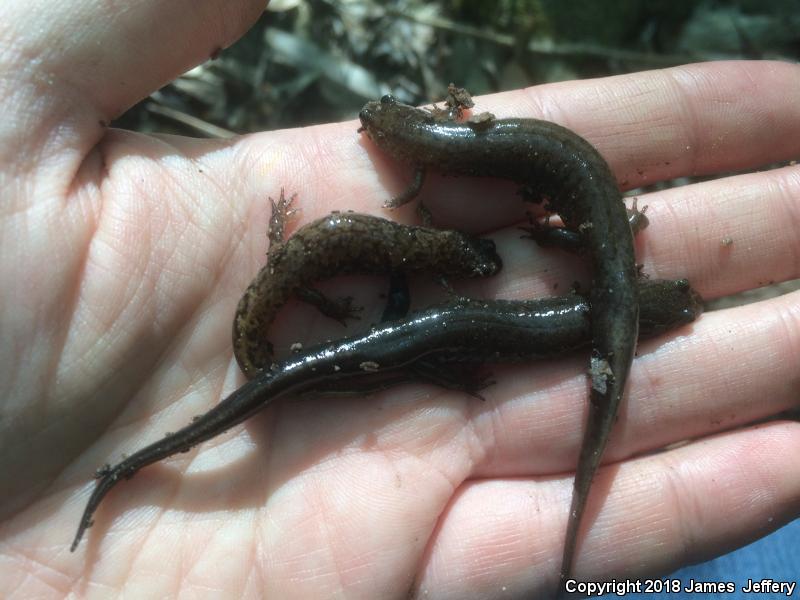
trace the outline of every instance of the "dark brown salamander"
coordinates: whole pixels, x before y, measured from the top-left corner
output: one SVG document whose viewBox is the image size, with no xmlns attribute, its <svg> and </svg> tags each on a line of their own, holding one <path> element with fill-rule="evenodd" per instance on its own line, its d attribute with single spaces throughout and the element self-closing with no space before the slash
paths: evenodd
<svg viewBox="0 0 800 600">
<path fill-rule="evenodd" d="M 546 208 L 559 214 L 568 229 L 578 233 L 591 259 L 593 278 L 591 297 L 592 323 L 591 394 L 586 430 L 579 456 L 561 571 L 562 582 L 570 575 L 578 530 L 593 477 L 603 453 L 621 401 L 636 346 L 639 303 L 633 237 L 617 183 L 607 163 L 593 146 L 575 133 L 554 123 L 532 119 L 497 119 L 485 113 L 462 123 L 452 119 L 462 106 L 471 107 L 471 100 L 464 92 L 451 86 L 448 105 L 455 110 L 424 110 L 402 104 L 390 96 L 366 104 L 360 113 L 361 129 L 383 150 L 397 159 L 416 167 L 414 182 L 407 191 L 386 205 L 397 206 L 413 198 L 420 190 L 427 168 L 448 175 L 488 176 L 509 179 L 521 184 L 523 195 L 530 200 L 547 200 Z"/>
<path fill-rule="evenodd" d="M 377 389 L 402 382 L 419 380 L 461 388 L 460 373 L 448 380 L 447 369 L 450 363 L 514 362 L 558 356 L 587 345 L 590 341 L 589 304 L 581 295 L 571 294 L 567 296 L 527 301 L 491 301 L 463 299 L 416 313 L 404 320 L 381 324 L 365 334 L 323 344 L 280 362 L 275 369 L 262 370 L 258 375 L 187 426 L 136 452 L 112 467 L 107 465 L 97 472 L 98 481 L 82 516 L 71 550 L 75 550 L 101 501 L 119 480 L 130 478 L 141 468 L 180 452 L 184 452 L 240 423 L 275 400 L 304 391 Z M 685 281 L 642 281 L 641 335 L 655 335 L 694 320 L 701 310 L 700 298 Z M 436 373 L 431 373 L 430 366 L 436 366 Z"/>
<path fill-rule="evenodd" d="M 478 238 L 455 231 L 404 225 L 374 216 L 347 212 L 335 212 L 302 227 L 287 240 L 283 240 L 284 226 L 291 198 L 287 200 L 282 191 L 278 203 L 272 201 L 273 211 L 269 229 L 270 244 L 267 264 L 262 268 L 246 290 L 238 305 L 233 324 L 233 348 L 238 363 L 247 377 L 252 378 L 257 372 L 273 363 L 272 347 L 267 340 L 268 330 L 280 307 L 294 294 L 316 306 L 322 313 L 342 321 L 354 315 L 349 300 L 331 300 L 309 286 L 314 281 L 342 274 L 382 274 L 397 271 L 428 271 L 442 276 L 465 277 L 481 277 L 493 275 L 501 269 L 502 263 L 491 240 Z"/>
</svg>

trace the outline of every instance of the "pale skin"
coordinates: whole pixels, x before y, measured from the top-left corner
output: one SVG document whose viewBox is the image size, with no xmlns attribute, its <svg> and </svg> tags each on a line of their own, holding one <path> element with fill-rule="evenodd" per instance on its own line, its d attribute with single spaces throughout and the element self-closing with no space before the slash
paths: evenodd
<svg viewBox="0 0 800 600">
<path fill-rule="evenodd" d="M 184 594 L 288 598 L 437 598 L 550 597 L 555 591 L 586 397 L 585 358 L 493 369 L 498 383 L 484 391 L 486 400 L 414 384 L 369 396 L 282 402 L 217 439 L 143 471 L 108 494 L 77 553 L 67 551 L 97 469 L 187 423 L 243 382 L 231 352 L 230 329 L 236 301 L 265 258 L 269 202 L 283 187 L 298 192 L 296 226 L 339 208 L 386 215 L 381 202 L 404 188 L 411 174 L 388 163 L 356 133 L 356 122 L 257 134 L 222 142 L 130 133 L 102 126 L 142 97 L 244 34 L 264 2 L 140 2 L 127 7 L 79 1 L 52 3 L 6 0 L 0 4 L 0 394 L 0 596 L 126 595 L 148 597 Z M 800 423 L 783 421 L 747 426 L 797 405 L 800 343 L 800 292 L 704 316 L 691 327 L 641 345 L 632 370 L 629 391 L 590 499 L 578 545 L 575 574 L 580 580 L 655 576 L 740 546 L 800 516 Z M 572 128 L 598 146 L 625 188 L 686 175 L 728 172 L 800 156 L 800 68 L 789 64 L 744 62 L 692 65 L 619 77 L 542 86 L 478 98 L 477 112 L 550 119 Z M 652 225 L 637 240 L 637 258 L 652 277 L 686 277 L 709 299 L 800 276 L 800 166 L 788 166 L 640 196 Z M 429 177 L 422 196 L 440 223 L 493 234 L 507 266 L 494 281 L 466 288 L 473 294 L 519 298 L 565 291 L 581 275 L 582 261 L 517 239 L 524 208 L 510 189 L 493 183 Z M 276 350 L 285 352 L 291 341 L 343 334 L 341 326 L 291 306 L 276 325 Z M 350 279 L 330 287 L 376 306 L 379 287 Z M 693 442 L 656 454 L 647 452 L 691 437 Z M 415 219 L 410 207 L 392 214 L 398 221 Z"/>
</svg>

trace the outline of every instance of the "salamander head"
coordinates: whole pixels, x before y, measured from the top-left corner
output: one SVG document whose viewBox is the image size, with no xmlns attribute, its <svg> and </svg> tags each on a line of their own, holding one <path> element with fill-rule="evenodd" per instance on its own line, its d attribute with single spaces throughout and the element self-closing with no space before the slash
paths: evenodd
<svg viewBox="0 0 800 600">
<path fill-rule="evenodd" d="M 443 248 L 437 259 L 441 261 L 439 266 L 443 270 L 441 274 L 462 277 L 483 277 L 495 275 L 502 269 L 502 260 L 497 251 L 494 242 L 489 239 L 475 237 L 452 231 L 452 243 L 448 251 Z"/>
<path fill-rule="evenodd" d="M 372 137 L 373 132 L 379 132 L 385 129 L 388 121 L 395 119 L 397 114 L 403 113 L 405 108 L 414 111 L 419 110 L 401 103 L 393 96 L 389 95 L 384 95 L 380 101 L 371 101 L 366 103 L 358 115 L 362 125 L 359 131 L 365 131 Z"/>
<path fill-rule="evenodd" d="M 693 322 L 703 311 L 703 299 L 690 285 L 686 279 L 671 281 L 650 280 L 650 285 L 640 284 L 640 306 L 647 305 L 649 309 L 649 316 L 643 310 L 640 314 L 640 331 L 647 335 L 653 335 Z"/>
<path fill-rule="evenodd" d="M 386 95 L 379 101 L 368 102 L 360 111 L 359 116 L 362 126 L 358 131 L 367 133 L 368 137 L 380 148 L 394 157 L 404 161 L 413 163 L 417 162 L 418 145 L 426 138 L 422 131 L 427 125 L 434 121 L 431 112 L 401 103 L 394 96 Z"/>
</svg>

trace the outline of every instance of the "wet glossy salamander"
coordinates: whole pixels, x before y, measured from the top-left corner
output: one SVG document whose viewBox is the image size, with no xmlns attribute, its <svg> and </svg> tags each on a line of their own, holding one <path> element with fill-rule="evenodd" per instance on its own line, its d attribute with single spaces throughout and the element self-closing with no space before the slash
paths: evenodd
<svg viewBox="0 0 800 600">
<path fill-rule="evenodd" d="M 354 314 L 348 299 L 338 301 L 330 300 L 310 286 L 314 281 L 342 274 L 381 274 L 393 272 L 428 271 L 443 276 L 466 277 L 480 277 L 493 275 L 501 269 L 502 263 L 491 240 L 478 238 L 455 231 L 404 225 L 374 216 L 347 212 L 335 212 L 302 227 L 287 240 L 283 240 L 284 227 L 291 199 L 286 199 L 282 191 L 278 202 L 272 202 L 273 209 L 269 230 L 270 244 L 267 262 L 246 290 L 238 305 L 233 324 L 233 348 L 238 363 L 247 377 L 252 378 L 261 369 L 273 364 L 272 348 L 267 339 L 268 330 L 279 309 L 294 294 L 316 306 L 322 313 L 342 321 Z"/>
<path fill-rule="evenodd" d="M 571 294 L 567 296 L 528 301 L 476 300 L 463 299 L 416 313 L 406 319 L 382 324 L 365 334 L 323 344 L 280 362 L 275 369 L 266 369 L 218 404 L 183 428 L 136 452 L 112 467 L 107 465 L 98 471 L 98 481 L 85 509 L 70 550 L 75 550 L 101 500 L 122 479 L 130 478 L 141 468 L 180 452 L 184 452 L 240 423 L 275 400 L 297 392 L 333 389 L 361 389 L 363 382 L 374 382 L 376 377 L 385 376 L 388 384 L 417 380 L 447 385 L 446 370 L 449 362 L 510 362 L 557 356 L 587 345 L 591 338 L 588 302 L 581 295 Z M 694 320 L 701 310 L 699 298 L 686 281 L 642 281 L 641 335 L 654 335 Z M 430 365 L 442 368 L 431 378 Z M 458 380 L 452 380 L 453 387 L 459 388 Z"/>
<path fill-rule="evenodd" d="M 620 404 L 636 346 L 639 303 L 633 238 L 617 183 L 607 163 L 593 146 L 575 133 L 554 123 L 532 119 L 495 119 L 492 115 L 484 114 L 464 122 L 453 120 L 462 107 L 472 105 L 466 93 L 451 86 L 448 104 L 453 110 L 424 110 L 402 104 L 390 96 L 366 104 L 360 113 L 362 128 L 380 149 L 416 169 L 414 182 L 407 191 L 386 204 L 397 207 L 419 193 L 427 168 L 448 175 L 486 176 L 510 179 L 521 184 L 526 200 L 547 199 L 546 208 L 560 215 L 568 229 L 578 233 L 591 260 L 593 279 L 591 296 L 592 322 L 591 394 L 586 430 L 579 457 L 561 572 L 563 581 L 571 571 L 577 533 L 593 477 L 599 464 Z"/>
</svg>

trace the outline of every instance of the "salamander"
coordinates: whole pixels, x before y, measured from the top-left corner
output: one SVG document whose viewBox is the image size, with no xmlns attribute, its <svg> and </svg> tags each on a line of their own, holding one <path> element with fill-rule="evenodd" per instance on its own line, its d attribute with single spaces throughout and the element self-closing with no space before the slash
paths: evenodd
<svg viewBox="0 0 800 600">
<path fill-rule="evenodd" d="M 310 286 L 313 281 L 342 274 L 381 274 L 396 271 L 429 271 L 440 276 L 469 277 L 483 277 L 493 275 L 501 269 L 502 262 L 491 240 L 478 238 L 456 231 L 404 225 L 378 217 L 350 212 L 335 212 L 303 226 L 287 240 L 282 239 L 292 197 L 287 200 L 282 189 L 279 201 L 272 200 L 272 214 L 269 230 L 270 245 L 267 262 L 247 288 L 237 307 L 232 332 L 234 353 L 240 367 L 248 379 L 273 363 L 272 345 L 267 341 L 268 329 L 281 306 L 294 294 L 316 306 L 321 312 L 342 322 L 356 312 L 349 299 L 331 300 Z"/>
<path fill-rule="evenodd" d="M 183 428 L 139 450 L 113 466 L 106 465 L 97 472 L 98 481 L 87 503 L 71 548 L 76 549 L 102 499 L 122 479 L 128 479 L 142 468 L 208 440 L 238 424 L 274 401 L 296 393 L 311 391 L 373 390 L 408 381 L 425 381 L 462 390 L 461 371 L 448 379 L 448 363 L 516 362 L 558 356 L 587 345 L 591 338 L 589 301 L 578 293 L 560 297 L 522 301 L 460 299 L 415 313 L 402 320 L 380 324 L 367 333 L 322 344 L 279 362 L 276 369 L 265 369 L 215 406 Z M 645 281 L 642 285 L 641 334 L 652 336 L 693 321 L 703 308 L 699 297 L 685 280 L 673 281 Z"/>
<path fill-rule="evenodd" d="M 567 228 L 578 234 L 590 258 L 593 278 L 590 302 L 592 307 L 592 355 L 590 364 L 591 390 L 586 429 L 580 450 L 560 575 L 563 583 L 571 572 L 577 535 L 593 477 L 598 467 L 619 408 L 636 347 L 639 303 L 633 236 L 619 188 L 607 162 L 591 144 L 571 130 L 551 122 L 533 119 L 497 119 L 488 112 L 466 121 L 454 120 L 463 107 L 472 107 L 467 93 L 450 86 L 449 110 L 424 110 L 402 104 L 390 95 L 366 104 L 360 112 L 361 128 L 376 145 L 391 156 L 415 168 L 414 182 L 406 191 L 385 204 L 390 207 L 399 206 L 418 195 L 428 169 L 447 175 L 487 176 L 508 179 L 520 184 L 523 197 L 535 201 L 547 200 L 546 209 L 559 214 Z"/>
</svg>

